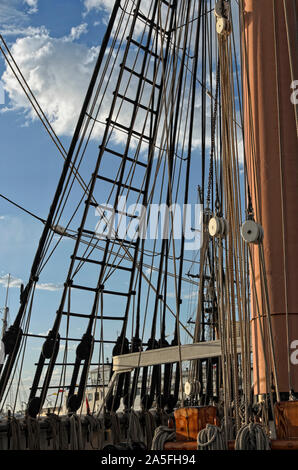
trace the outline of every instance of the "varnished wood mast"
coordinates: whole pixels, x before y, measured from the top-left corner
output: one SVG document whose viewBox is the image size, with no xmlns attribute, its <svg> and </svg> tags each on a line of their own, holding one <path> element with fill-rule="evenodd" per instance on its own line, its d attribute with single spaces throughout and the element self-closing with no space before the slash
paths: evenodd
<svg viewBox="0 0 298 470">
<path fill-rule="evenodd" d="M 244 123 L 249 177 L 255 220 L 261 223 L 264 229 L 264 253 L 275 351 L 279 392 L 289 392 L 288 361 L 288 352 L 294 353 L 295 342 L 298 338 L 298 155 L 298 147 L 294 105 L 291 101 L 293 75 L 298 80 L 297 37 L 297 0 L 247 0 L 243 0 L 244 10 L 244 30 L 247 54 L 243 50 L 244 80 Z M 254 360 L 254 394 L 266 394 L 265 368 L 260 333 L 258 325 L 256 301 L 252 295 L 252 329 Z M 261 300 L 261 278 L 258 254 L 258 246 L 253 246 L 253 266 L 255 273 L 257 292 L 260 305 L 261 315 L 265 317 L 265 307 Z M 298 365 L 291 363 L 291 387 L 298 393 Z M 288 46 L 290 42 L 290 57 Z M 292 60 L 292 75 L 290 64 Z M 256 171 L 254 176 L 254 162 Z M 251 115 L 249 107 L 251 102 Z"/>
</svg>

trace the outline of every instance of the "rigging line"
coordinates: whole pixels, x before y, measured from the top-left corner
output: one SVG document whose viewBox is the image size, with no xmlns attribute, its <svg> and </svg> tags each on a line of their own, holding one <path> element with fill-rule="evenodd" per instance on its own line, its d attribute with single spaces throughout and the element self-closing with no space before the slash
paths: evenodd
<svg viewBox="0 0 298 470">
<path fill-rule="evenodd" d="M 234 55 L 237 85 L 237 89 L 239 101 L 239 109 L 242 129 L 241 130 L 243 142 L 243 146 L 244 158 L 243 157 L 244 174 L 246 185 L 245 189 L 247 192 L 247 214 L 250 214 L 252 210 L 252 203 L 250 183 L 248 177 L 247 163 L 246 152 L 246 146 L 244 145 L 245 137 L 244 127 L 243 106 L 243 81 L 241 81 L 242 89 L 240 91 L 240 82 L 238 69 L 237 64 L 237 56 L 235 40 L 235 35 L 234 28 L 232 28 L 232 36 Z M 243 68 L 243 60 L 241 50 L 243 50 L 243 43 L 241 40 L 241 26 L 239 29 L 240 57 L 241 57 L 240 63 L 240 67 L 242 75 L 244 75 Z M 239 15 L 239 21 L 241 14 L 240 9 L 240 5 L 238 5 Z M 232 10 L 231 8 L 231 21 L 233 21 Z"/>
<path fill-rule="evenodd" d="M 43 223 L 47 222 L 45 221 L 47 220 L 43 219 L 30 211 L 26 209 L 18 204 L 14 202 L 8 198 L 1 194 L 0 193 L 0 197 L 7 201 L 24 212 Z"/>
<path fill-rule="evenodd" d="M 155 75 L 154 82 L 156 80 L 157 70 Z M 138 148 L 139 149 L 140 149 L 140 145 L 141 143 L 140 141 Z M 160 63 L 160 60 L 159 61 Z M 148 114 L 148 113 L 147 112 L 147 114 Z M 139 151 L 139 150 L 138 149 L 138 151 Z M 119 249 L 119 251 L 120 251 L 120 250 Z"/>
<path fill-rule="evenodd" d="M 116 43 L 116 38 L 115 38 L 109 52 L 108 58 L 107 58 L 100 82 L 97 88 L 95 95 L 94 102 L 91 107 L 91 113 L 95 106 L 95 103 L 98 97 L 108 65 L 112 56 L 112 53 Z M 75 178 L 71 184 L 71 185 L 62 208 L 60 209 L 62 202 L 63 197 L 61 198 L 61 202 L 58 209 L 61 211 L 58 221 L 56 218 L 56 223 L 58 223 L 60 219 L 65 206 L 70 194 L 71 189 L 74 183 Z M 127 26 L 126 26 L 123 32 L 116 56 L 110 72 L 110 77 L 113 72 L 119 52 L 125 33 Z M 75 159 L 77 159 L 85 135 L 86 135 L 89 123 L 89 121 L 86 122 L 85 128 L 82 134 L 81 139 L 78 150 L 77 150 Z M 84 148 L 80 160 L 79 167 L 85 154 L 94 126 L 93 124 L 90 131 Z M 52 249 L 51 253 L 41 268 L 43 269 L 49 260 L 51 256 L 61 241 L 61 236 L 53 249 Z M 84 193 L 81 202 L 88 191 L 92 180 L 90 180 L 87 186 L 82 179 L 83 183 L 82 188 L 84 189 Z M 96 115 L 98 115 L 101 106 L 105 95 L 107 90 L 108 84 L 107 84 L 102 94 L 102 96 Z M 79 204 L 76 209 L 67 226 L 68 227 L 71 221 L 75 215 L 78 209 L 80 204 Z M 70 175 L 67 182 L 65 187 L 64 196 L 66 192 L 66 188 L 69 183 L 71 175 Z M 53 235 L 48 243 L 48 245 L 44 251 L 47 251 L 52 240 Z M 120 27 L 121 21 L 120 21 L 117 28 L 116 35 L 120 31 Z M 96 202 L 93 195 L 92 196 L 92 200 Z M 43 261 L 45 257 L 44 255 Z"/>
<path fill-rule="evenodd" d="M 173 29 L 168 32 L 173 32 L 190 24 L 196 21 L 201 18 L 201 17 L 214 11 L 214 7 L 210 9 L 205 13 L 203 13 L 200 15 L 179 26 L 177 26 Z M 120 4 L 120 8 L 127 14 L 131 16 L 133 16 L 133 14 L 129 13 L 122 8 Z M 138 20 L 145 24 L 147 24 L 147 22 L 141 18 Z M 140 12 L 145 16 L 141 9 L 140 8 Z M 134 4 L 136 3 L 132 0 L 132 4 L 133 2 Z M 171 41 L 170 43 L 172 44 Z"/>
<path fill-rule="evenodd" d="M 11 54 L 7 47 L 9 53 L 19 72 L 37 105 L 44 117 L 50 128 L 51 126 L 42 110 L 39 105 L 32 91 L 27 83 L 14 59 Z M 89 187 L 85 185 L 84 181 L 79 174 L 74 164 L 71 161 L 71 167 L 72 171 L 75 175 L 75 178 L 78 179 L 79 183 L 84 190 L 85 187 L 85 194 Z M 53 235 L 49 235 L 47 245 L 44 249 L 44 254 L 42 257 L 43 260 L 53 237 Z M 20 82 L 20 84 L 33 107 L 43 123 L 42 119 L 24 88 Z M 113 71 L 119 51 L 125 33 L 125 29 L 123 34 L 113 66 L 111 72 Z M 87 141 L 85 145 L 85 148 L 82 154 L 80 162 L 81 162 L 91 135 L 93 127 L 92 127 Z M 113 48 L 114 48 L 116 41 L 114 38 L 113 46 L 110 48 L 109 57 L 111 57 Z M 82 141 L 87 130 L 88 123 L 87 123 L 84 131 L 80 141 Z M 63 206 L 63 210 L 64 210 L 68 196 L 67 197 Z M 52 130 L 60 144 L 60 142 L 53 129 Z M 65 155 L 60 151 L 60 152 L 65 160 Z M 55 248 L 59 245 L 60 240 L 59 240 L 55 247 Z M 118 26 L 118 32 L 120 29 L 120 23 Z M 102 80 L 100 85 L 97 86 L 101 87 L 103 80 Z M 101 103 L 105 93 L 104 91 L 102 98 Z M 61 145 L 65 153 L 66 152 L 62 145 Z M 79 150 L 78 149 L 76 159 L 78 155 Z M 70 175 L 67 183 L 67 185 L 70 179 Z M 93 109 L 95 105 L 93 105 L 91 109 Z M 99 92 L 97 92 L 96 95 L 97 97 Z M 69 196 L 71 188 L 68 193 Z M 100 106 L 97 112 L 99 112 Z M 66 191 L 66 187 L 64 193 L 64 195 Z M 57 219 L 55 223 L 58 223 Z M 107 66 L 106 62 L 105 69 Z M 19 81 L 17 75 L 16 77 Z M 62 199 L 60 204 L 62 204 Z M 109 59 L 106 61 L 109 62 Z M 60 220 L 61 214 L 59 218 Z"/>
<path fill-rule="evenodd" d="M 2 395 L 0 401 L 1 405 L 0 406 L 0 412 L 3 412 L 3 407 L 12 388 L 13 383 L 15 375 L 17 371 L 19 360 L 21 356 L 22 350 L 24 347 L 23 354 L 24 354 L 27 342 L 28 335 L 27 334 L 29 330 L 30 323 L 32 310 L 33 300 L 35 289 L 36 284 L 35 281 L 31 293 L 30 305 L 29 312 L 26 319 L 23 316 L 21 323 L 22 328 L 25 324 L 24 333 L 21 339 L 21 344 L 18 349 L 16 356 L 16 360 L 11 364 L 11 368 L 13 368 L 13 373 L 5 395 L 5 389 Z M 8 384 L 11 371 L 6 371 L 5 380 Z M 26 307 L 27 310 L 27 304 Z"/>
<path fill-rule="evenodd" d="M 24 364 L 26 348 L 28 337 L 25 337 L 25 338 L 23 346 L 23 352 L 21 360 L 21 366 L 20 364 L 19 374 L 16 391 L 15 392 L 15 399 L 13 411 L 15 414 L 15 410 L 20 387 L 23 368 Z M 28 332 L 30 324 L 32 314 L 33 302 L 36 286 L 36 284 L 35 283 L 33 290 L 31 298 L 30 303 L 27 320 L 27 326 L 25 329 L 26 332 Z M 17 367 L 19 363 L 19 358 L 16 362 L 16 373 L 17 371 Z M 13 375 L 12 380 L 13 382 L 14 377 Z M 20 354 L 21 352 L 22 348 L 21 350 L 20 348 Z"/>
<path fill-rule="evenodd" d="M 52 222 L 68 172 L 70 165 L 85 117 L 85 113 L 90 102 L 97 78 L 108 43 L 110 33 L 112 29 L 116 16 L 118 8 L 118 2 L 116 2 L 110 19 L 109 23 L 93 73 L 86 95 L 72 141 L 63 168 L 53 200 L 50 208 L 48 217 L 43 230 L 33 262 L 31 270 L 30 278 L 24 291 L 22 302 L 14 323 L 14 327 L 18 328 L 21 322 L 26 304 L 34 283 L 37 271 L 39 267 L 42 254 L 49 232 L 51 228 Z M 4 393 L 8 378 L 6 376 L 1 392 L 0 390 L 1 396 Z M 12 364 L 9 363 L 7 368 L 5 367 L 9 376 Z M 8 361 L 13 358 L 12 356 Z"/>
<path fill-rule="evenodd" d="M 1 46 L 0 49 L 6 61 L 27 97 L 37 114 L 50 136 L 53 141 L 57 147 L 60 153 L 66 155 L 67 153 L 61 142 L 55 132 L 38 102 L 26 80 L 14 58 L 4 39 L 2 35 L 0 35 L 0 39 L 3 43 L 8 53 L 20 76 L 24 83 L 22 83 L 16 72 L 8 59 L 6 54 Z"/>
<path fill-rule="evenodd" d="M 106 123 L 105 122 L 97 119 L 86 113 L 90 119 L 91 119 L 99 124 L 104 125 L 105 127 Z M 159 146 L 155 144 L 152 144 L 155 149 L 165 152 L 166 150 L 166 148 L 162 148 Z M 187 157 L 184 158 L 176 153 L 175 152 L 175 157 L 183 161 L 187 161 Z M 117 128 L 117 132 L 120 132 L 125 134 L 128 135 L 128 131 L 127 131 L 123 129 Z M 141 137 L 134 136 L 135 139 L 141 140 Z M 114 126 L 110 126 L 114 129 L 117 127 L 113 125 Z M 136 162 L 138 161 L 137 159 Z"/>
<path fill-rule="evenodd" d="M 176 369 L 176 374 L 179 370 L 180 379 L 181 393 L 183 397 L 183 384 L 182 361 L 181 351 L 180 330 L 180 321 L 179 316 L 180 308 L 179 289 L 179 283 L 177 287 L 177 282 L 174 283 L 175 288 L 176 306 L 176 319 L 175 336 L 175 340 L 178 344 L 179 356 L 179 360 L 178 369 Z M 172 189 L 171 172 L 171 168 L 170 153 L 166 152 L 167 159 L 169 180 L 168 183 L 168 189 L 169 201 L 171 204 L 172 198 Z M 165 126 L 166 134 L 167 148 L 170 149 L 169 142 L 169 131 L 167 119 L 168 114 L 167 109 L 167 105 L 165 97 L 164 97 L 165 117 Z M 173 261 L 175 279 L 177 274 L 176 272 L 175 249 L 175 244 L 174 237 L 172 237 L 172 247 L 174 260 Z M 187 29 L 184 40 L 184 52 L 186 52 L 187 43 L 188 29 Z M 173 226 L 174 224 L 173 215 L 171 211 L 171 220 L 172 232 L 174 232 Z M 190 9 L 189 3 L 186 12 L 187 19 L 189 17 Z M 161 8 L 159 4 L 159 13 L 161 19 Z M 162 61 L 164 67 L 164 58 L 162 54 Z M 175 63 L 175 71 L 177 67 L 177 63 Z M 183 71 L 181 76 L 179 77 L 183 78 Z M 180 84 L 177 91 L 179 93 Z M 177 384 L 175 383 L 175 389 Z M 180 38 L 178 40 L 180 43 Z M 179 389 L 179 383 L 178 386 Z"/>
<path fill-rule="evenodd" d="M 103 72 L 94 97 L 93 102 L 91 106 L 91 112 L 93 112 L 99 93 L 103 83 L 103 78 L 104 76 L 112 56 L 113 51 L 115 47 L 116 42 L 116 38 L 114 38 L 112 45 L 109 51 L 109 54 L 106 60 Z M 65 186 L 64 192 L 59 205 L 56 212 L 57 212 L 58 222 L 56 219 L 56 223 L 58 223 L 61 217 L 63 211 L 66 205 L 68 199 L 75 180 L 75 177 L 73 180 L 68 191 L 68 193 L 61 209 L 62 202 L 65 195 L 67 187 L 71 177 L 71 173 L 68 178 L 67 182 Z M 81 147 L 89 126 L 90 121 L 89 118 L 85 124 L 84 129 L 82 133 L 74 161 L 74 163 L 77 161 Z M 94 126 L 91 126 L 91 129 L 81 155 L 78 167 L 79 168 L 81 164 L 85 154 Z M 121 45 L 125 34 L 126 28 L 125 28 L 119 45 L 118 50 L 113 63 L 110 74 L 111 75 L 114 69 Z M 97 113 L 98 114 L 105 95 L 107 90 L 108 84 L 107 84 L 102 94 L 102 97 L 98 108 Z M 85 195 L 89 189 L 91 182 L 89 182 L 88 187 L 83 181 L 83 189 L 85 189 L 84 194 Z M 119 34 L 120 29 L 121 20 L 118 25 L 116 33 Z M 52 240 L 53 236 L 48 243 L 48 245 L 44 251 L 47 251 Z M 60 209 L 60 216 L 58 216 L 58 212 Z M 59 240 L 55 247 L 56 248 L 59 243 Z M 93 194 L 91 199 L 94 200 Z"/>
<path fill-rule="evenodd" d="M 114 69 L 119 52 L 127 26 L 124 30 L 118 50 L 111 70 L 110 77 Z M 80 165 L 84 155 L 94 127 L 93 125 L 90 132 L 84 149 L 80 161 Z M 105 76 L 105 71 L 103 71 L 101 82 L 98 86 L 98 90 L 94 99 L 95 101 L 98 97 L 100 88 L 103 81 L 103 77 Z M 96 115 L 98 115 L 103 99 L 107 89 L 108 85 L 106 85 L 102 98 L 97 111 Z M 92 181 L 90 180 L 87 187 L 85 184 L 85 189 L 83 198 L 89 190 L 89 187 Z M 62 239 L 60 238 L 51 253 L 51 256 L 55 250 Z M 81 141 L 84 137 L 87 131 L 87 127 L 85 127 Z M 63 211 L 67 200 L 69 196 L 71 188 L 70 189 L 62 210 Z M 49 260 L 50 256 L 49 256 L 44 264 L 42 268 L 43 269 L 45 265 Z M 108 54 L 111 58 L 113 46 Z M 79 207 L 78 206 L 73 216 L 68 224 L 70 223 L 73 218 Z M 108 58 L 104 69 L 106 70 L 109 60 Z M 118 30 L 120 30 L 121 21 L 118 26 Z M 95 106 L 94 103 L 91 108 L 92 110 Z M 95 201 L 93 194 L 91 199 Z M 117 43 L 115 39 L 113 44 Z M 71 186 L 72 187 L 74 180 Z M 59 219 L 62 216 L 60 215 Z M 88 113 L 85 114 L 88 115 Z M 78 150 L 77 153 L 78 156 Z"/>
<path fill-rule="evenodd" d="M 141 137 L 138 148 L 137 152 L 139 155 L 139 153 L 141 146 L 142 141 L 142 137 Z M 122 102 L 117 114 L 117 116 L 118 116 L 121 110 L 122 104 L 123 104 L 123 100 L 122 98 Z M 155 83 L 157 75 L 157 71 L 156 71 L 154 79 L 154 83 Z M 132 76 L 132 72 L 131 71 L 129 81 L 130 83 L 131 76 Z M 126 87 L 126 91 L 127 91 L 129 84 L 129 83 L 128 83 Z M 149 62 L 147 65 L 147 70 L 149 66 Z M 147 110 L 147 118 L 149 114 Z M 137 58 L 136 56 L 135 63 L 136 63 Z M 150 99 L 151 101 L 152 99 L 152 94 Z M 115 126 L 111 126 L 113 130 L 114 127 Z M 138 52 L 139 54 L 140 46 L 139 48 Z M 112 131 L 111 130 L 110 137 L 112 133 Z M 121 168 L 120 166 L 119 170 L 119 172 Z M 152 54 L 150 51 L 150 55 Z M 144 90 L 144 86 L 143 84 L 143 88 Z M 144 31 L 143 34 L 144 36 Z M 105 125 L 106 127 L 106 124 Z"/>
<path fill-rule="evenodd" d="M 22 83 L 16 72 L 12 66 L 1 46 L 0 49 L 6 60 L 15 77 L 19 83 L 25 94 L 40 120 L 43 125 L 50 136 L 51 140 L 53 141 L 59 152 L 64 159 L 65 160 L 67 156 L 67 152 L 64 147 L 54 130 L 41 107 L 38 102 L 34 94 L 22 73 L 17 63 L 16 62 L 2 36 L 0 34 L 0 38 L 5 46 L 10 57 L 24 83 L 24 86 Z M 83 179 L 78 172 L 75 166 L 71 162 L 71 170 L 76 176 L 81 186 L 85 184 L 84 183 Z"/>
<path fill-rule="evenodd" d="M 286 260 L 287 258 L 286 239 L 285 228 L 285 206 L 284 183 L 283 158 L 283 146 L 281 132 L 281 124 L 280 101 L 280 92 L 279 69 L 279 65 L 277 51 L 277 37 L 276 14 L 276 2 L 273 0 L 273 9 L 274 43 L 275 65 L 276 93 L 276 99 L 278 122 L 278 131 L 279 153 L 280 184 L 281 207 L 282 229 L 283 251 L 283 265 L 284 287 L 286 321 L 287 355 L 288 379 L 289 390 L 291 395 L 292 387 L 291 367 L 290 358 L 291 351 L 290 346 L 290 336 L 289 315 L 288 292 L 288 284 Z"/>
<path fill-rule="evenodd" d="M 292 84 L 295 80 L 294 67 L 293 57 L 294 55 L 293 53 L 292 44 L 290 38 L 289 24 L 288 9 L 286 5 L 286 1 L 284 0 L 283 1 L 286 29 L 288 46 L 289 60 L 291 76 Z M 294 106 L 296 123 L 296 129 L 298 135 L 298 107 L 297 102 Z M 294 2 L 294 10 L 296 14 L 296 6 Z M 297 34 L 296 36 L 296 46 L 297 44 Z M 296 27 L 297 25 L 297 20 L 296 22 Z"/>
</svg>

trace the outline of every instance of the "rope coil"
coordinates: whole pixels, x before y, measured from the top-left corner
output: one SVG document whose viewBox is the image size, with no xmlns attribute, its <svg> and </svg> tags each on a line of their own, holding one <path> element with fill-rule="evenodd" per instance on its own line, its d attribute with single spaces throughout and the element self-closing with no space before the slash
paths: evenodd
<svg viewBox="0 0 298 470">
<path fill-rule="evenodd" d="M 176 438 L 176 431 L 171 428 L 166 427 L 168 426 L 158 426 L 160 427 L 156 428 L 152 442 L 151 450 L 164 450 L 164 446 L 166 442 L 174 441 Z"/>
<path fill-rule="evenodd" d="M 235 446 L 235 450 L 270 450 L 270 441 L 263 428 L 260 424 L 254 423 L 250 423 L 250 424 L 242 426 L 238 432 L 236 437 Z"/>
<path fill-rule="evenodd" d="M 202 430 L 198 433 L 197 440 L 197 450 L 226 450 L 227 448 L 223 435 L 223 433 L 221 429 L 215 425 L 207 424 L 206 428 Z"/>
</svg>

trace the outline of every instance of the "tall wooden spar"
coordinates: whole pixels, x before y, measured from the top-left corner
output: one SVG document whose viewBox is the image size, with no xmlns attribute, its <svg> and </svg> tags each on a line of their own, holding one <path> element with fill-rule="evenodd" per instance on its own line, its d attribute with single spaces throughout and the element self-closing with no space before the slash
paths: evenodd
<svg viewBox="0 0 298 470">
<path fill-rule="evenodd" d="M 298 214 L 298 151 L 295 109 L 293 90 L 293 80 L 298 79 L 297 66 L 297 0 L 243 0 L 244 13 L 242 17 L 243 25 L 243 83 L 245 138 L 247 154 L 248 177 L 252 198 L 252 204 L 256 221 L 262 224 L 264 231 L 263 245 L 274 346 L 276 361 L 277 381 L 282 400 L 287 398 L 290 388 L 298 393 Z M 266 394 L 265 364 L 257 310 L 257 299 L 259 303 L 259 310 L 266 330 L 266 309 L 258 246 L 254 245 L 251 249 L 253 262 L 251 272 L 254 272 L 256 284 L 256 295 L 252 292 L 252 335 L 254 363 L 254 394 Z M 268 329 L 265 333 L 265 343 L 267 347 L 267 362 L 270 357 Z"/>
</svg>

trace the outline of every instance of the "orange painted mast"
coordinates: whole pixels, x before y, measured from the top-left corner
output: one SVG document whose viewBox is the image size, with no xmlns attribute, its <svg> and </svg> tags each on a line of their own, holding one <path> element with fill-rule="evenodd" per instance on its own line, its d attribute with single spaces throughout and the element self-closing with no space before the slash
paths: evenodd
<svg viewBox="0 0 298 470">
<path fill-rule="evenodd" d="M 246 155 L 249 181 L 255 220 L 263 226 L 264 232 L 263 244 L 270 310 L 271 314 L 273 339 L 276 361 L 277 379 L 281 400 L 287 400 L 290 389 L 298 393 L 298 364 L 296 364 L 298 343 L 298 148 L 295 107 L 291 99 L 293 77 L 298 79 L 297 67 L 298 63 L 296 43 L 297 26 L 297 0 L 243 0 L 244 13 L 243 18 L 243 32 L 245 40 L 243 47 L 243 90 Z M 268 393 L 265 376 L 265 364 L 257 311 L 256 297 L 252 291 L 252 318 L 251 322 L 253 343 L 254 394 L 258 395 Z M 252 251 L 257 297 L 263 322 L 266 323 L 266 310 L 262 292 L 259 247 L 253 245 Z M 269 338 L 265 334 L 265 343 L 269 346 Z M 271 358 L 269 348 L 267 357 Z"/>
</svg>

